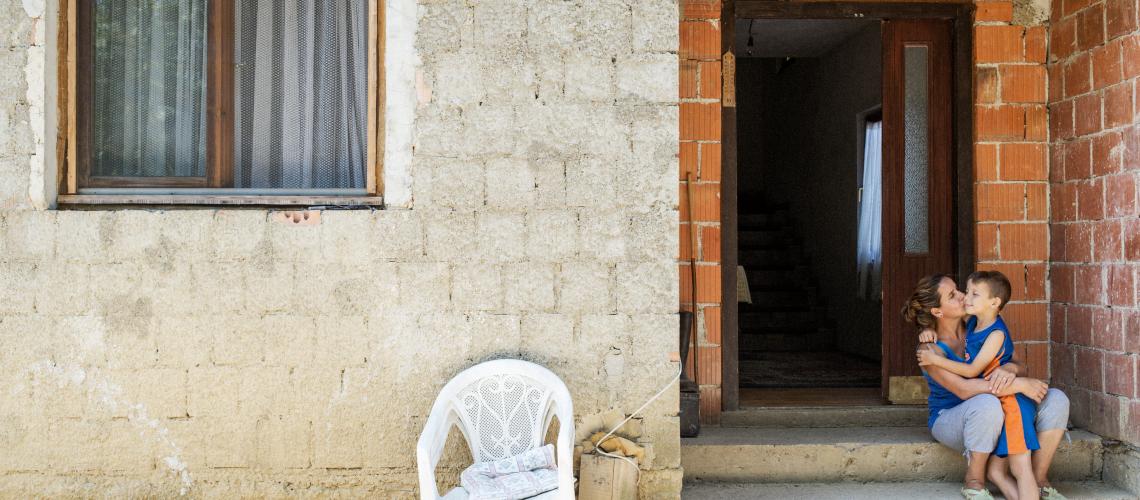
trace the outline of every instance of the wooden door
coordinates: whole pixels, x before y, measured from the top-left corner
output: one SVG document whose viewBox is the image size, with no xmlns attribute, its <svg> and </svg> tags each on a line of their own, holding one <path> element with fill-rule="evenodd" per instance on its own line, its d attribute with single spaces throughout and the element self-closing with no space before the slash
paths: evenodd
<svg viewBox="0 0 1140 500">
<path fill-rule="evenodd" d="M 913 377 L 920 374 L 914 355 L 917 342 L 915 329 L 902 319 L 900 311 L 921 277 L 936 273 L 954 273 L 955 247 L 953 227 L 955 181 L 952 142 L 952 26 L 949 20 L 908 19 L 883 21 L 883 216 L 882 220 L 883 282 L 883 396 L 896 402 L 914 399 L 914 390 L 924 385 Z"/>
</svg>

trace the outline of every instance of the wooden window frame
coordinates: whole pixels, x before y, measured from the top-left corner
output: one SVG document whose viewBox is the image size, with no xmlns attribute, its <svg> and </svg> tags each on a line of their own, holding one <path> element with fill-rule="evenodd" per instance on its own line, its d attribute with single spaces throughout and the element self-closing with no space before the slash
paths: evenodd
<svg viewBox="0 0 1140 500">
<path fill-rule="evenodd" d="M 282 190 L 288 194 L 250 194 L 247 190 L 233 189 L 234 102 L 233 58 L 234 54 L 234 0 L 209 0 L 207 27 L 207 115 L 206 173 L 205 177 L 99 177 L 90 175 L 90 139 L 93 133 L 93 94 L 94 0 L 61 0 L 59 7 L 58 110 L 57 150 L 59 161 L 59 203 L 85 205 L 279 205 L 300 206 L 323 205 L 383 205 L 383 169 L 384 125 L 381 111 L 384 107 L 385 91 L 383 58 L 385 33 L 384 0 L 369 0 L 368 24 L 367 111 L 366 182 L 362 193 L 328 195 L 328 190 Z"/>
</svg>

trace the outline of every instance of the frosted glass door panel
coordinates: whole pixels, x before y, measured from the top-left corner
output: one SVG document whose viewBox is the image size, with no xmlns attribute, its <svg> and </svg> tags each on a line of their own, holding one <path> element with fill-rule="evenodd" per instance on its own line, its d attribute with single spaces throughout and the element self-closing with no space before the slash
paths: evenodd
<svg viewBox="0 0 1140 500">
<path fill-rule="evenodd" d="M 925 46 L 906 46 L 904 52 L 905 97 L 904 104 L 904 249 L 907 254 L 929 253 L 929 136 L 929 48 Z"/>
</svg>

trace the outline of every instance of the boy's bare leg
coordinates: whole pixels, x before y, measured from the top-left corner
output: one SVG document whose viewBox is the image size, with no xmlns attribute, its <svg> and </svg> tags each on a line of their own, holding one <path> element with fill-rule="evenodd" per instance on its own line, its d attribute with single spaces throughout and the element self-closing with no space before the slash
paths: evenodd
<svg viewBox="0 0 1140 500">
<path fill-rule="evenodd" d="M 990 458 L 990 454 L 981 452 L 970 452 L 970 458 L 965 477 L 965 487 L 971 489 L 985 489 L 985 476 L 987 460 Z"/>
<path fill-rule="evenodd" d="M 1008 459 L 996 456 L 992 456 L 987 467 L 987 476 L 990 481 L 996 485 L 1007 500 L 1019 500 L 1018 489 L 1017 483 L 1009 473 L 1009 463 Z"/>
<path fill-rule="evenodd" d="M 1034 476 L 1031 459 L 1031 453 L 1027 452 L 1008 456 L 1011 472 L 1016 479 L 1018 494 L 1018 500 L 1039 500 L 1040 493 Z"/>
<path fill-rule="evenodd" d="M 1032 452 L 1032 461 L 1034 476 L 1039 488 L 1051 486 L 1047 476 L 1048 471 L 1057 449 L 1066 429 L 1055 429 L 1037 433 L 1040 446 L 1039 450 Z"/>
</svg>

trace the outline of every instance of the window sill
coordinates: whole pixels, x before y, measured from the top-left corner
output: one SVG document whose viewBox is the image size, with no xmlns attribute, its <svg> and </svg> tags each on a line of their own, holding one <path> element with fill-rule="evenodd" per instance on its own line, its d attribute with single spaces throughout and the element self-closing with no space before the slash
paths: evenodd
<svg viewBox="0 0 1140 500">
<path fill-rule="evenodd" d="M 322 196 L 300 195 L 215 195 L 121 194 L 80 194 L 78 195 L 59 195 L 58 200 L 59 205 L 71 207 L 94 206 L 193 206 L 197 207 L 224 206 L 246 206 L 250 207 L 267 206 L 309 207 L 324 206 L 339 207 L 356 206 L 383 207 L 383 196 Z"/>
</svg>

